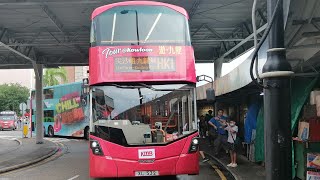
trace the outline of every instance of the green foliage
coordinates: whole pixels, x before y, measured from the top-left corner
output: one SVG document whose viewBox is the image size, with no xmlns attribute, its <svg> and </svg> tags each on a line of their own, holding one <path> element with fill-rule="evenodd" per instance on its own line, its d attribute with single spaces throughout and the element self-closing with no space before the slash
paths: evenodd
<svg viewBox="0 0 320 180">
<path fill-rule="evenodd" d="M 65 83 L 67 80 L 67 72 L 65 68 L 61 67 L 59 68 L 52 68 L 46 69 L 44 74 L 43 79 L 44 86 L 50 86 L 59 85 L 61 83 Z M 60 79 L 63 82 L 59 82 Z"/>
<path fill-rule="evenodd" d="M 18 113 L 20 112 L 19 108 L 19 104 L 24 102 L 25 103 L 26 103 L 29 96 L 29 90 L 28 88 L 16 83 L 17 84 L 4 84 L 0 85 L 0 111 L 11 110 L 12 110 Z"/>
</svg>

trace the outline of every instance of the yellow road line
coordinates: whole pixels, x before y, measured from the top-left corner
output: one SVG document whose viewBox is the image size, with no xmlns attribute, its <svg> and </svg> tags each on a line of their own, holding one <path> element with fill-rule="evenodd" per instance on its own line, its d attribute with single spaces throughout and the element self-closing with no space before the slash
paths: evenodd
<svg viewBox="0 0 320 180">
<path fill-rule="evenodd" d="M 227 179 L 220 169 L 210 161 L 208 163 L 213 167 L 218 174 L 221 179 L 222 180 L 227 180 Z"/>
</svg>

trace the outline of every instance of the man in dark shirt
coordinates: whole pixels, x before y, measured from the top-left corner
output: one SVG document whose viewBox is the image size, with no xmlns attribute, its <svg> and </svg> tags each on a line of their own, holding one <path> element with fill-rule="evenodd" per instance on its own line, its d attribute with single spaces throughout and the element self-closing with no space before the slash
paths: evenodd
<svg viewBox="0 0 320 180">
<path fill-rule="evenodd" d="M 210 126 L 214 128 L 217 132 L 217 136 L 214 141 L 214 155 L 217 156 L 218 156 L 219 152 L 221 148 L 227 141 L 227 131 L 226 133 L 225 128 L 227 125 L 226 120 L 228 119 L 224 116 L 223 115 L 223 111 L 224 110 L 220 109 L 218 111 L 218 116 L 211 119 L 208 123 Z"/>
<path fill-rule="evenodd" d="M 213 113 L 212 115 L 213 111 L 211 110 L 209 110 L 207 114 L 205 116 L 205 123 L 207 127 L 207 131 L 209 131 L 211 127 L 208 125 L 208 123 L 213 117 Z"/>
<path fill-rule="evenodd" d="M 200 132 L 200 137 L 205 138 L 207 129 L 207 122 L 205 122 L 205 116 L 203 115 L 202 114 L 199 118 L 199 132 L 200 130 L 199 134 Z"/>
</svg>

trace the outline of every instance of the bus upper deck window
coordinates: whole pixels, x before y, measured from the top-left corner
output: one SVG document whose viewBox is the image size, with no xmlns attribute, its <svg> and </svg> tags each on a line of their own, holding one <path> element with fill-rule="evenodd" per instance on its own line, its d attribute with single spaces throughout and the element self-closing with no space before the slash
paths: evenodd
<svg viewBox="0 0 320 180">
<path fill-rule="evenodd" d="M 44 99 L 53 99 L 53 95 L 54 91 L 53 89 L 44 89 L 43 95 L 44 93 Z"/>
<path fill-rule="evenodd" d="M 96 26 L 94 20 L 92 23 L 90 35 L 90 42 L 92 47 L 96 46 Z"/>
</svg>

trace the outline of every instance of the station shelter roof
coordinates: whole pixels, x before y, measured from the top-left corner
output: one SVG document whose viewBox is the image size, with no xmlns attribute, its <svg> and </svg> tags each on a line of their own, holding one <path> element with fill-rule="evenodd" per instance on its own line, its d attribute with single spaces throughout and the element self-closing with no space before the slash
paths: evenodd
<svg viewBox="0 0 320 180">
<path fill-rule="evenodd" d="M 96 8 L 111 3 L 119 2 L 122 0 L 1 0 L 0 5 L 0 68 L 4 69 L 11 68 L 32 68 L 32 62 L 40 63 L 48 67 L 75 65 L 88 65 L 88 55 L 91 12 Z M 251 12 L 253 0 L 194 0 L 190 1 L 172 0 L 161 0 L 164 2 L 180 6 L 186 9 L 190 18 L 190 28 L 193 46 L 195 50 L 196 63 L 211 63 L 223 58 L 223 62 L 229 62 L 253 46 L 253 39 L 251 17 Z M 283 0 L 286 26 L 285 31 L 285 46 L 287 50 L 287 57 L 296 71 L 318 71 L 319 65 L 318 61 L 319 57 L 320 20 L 319 1 L 315 0 L 304 1 L 298 0 Z M 266 27 L 267 19 L 267 6 L 265 0 L 258 0 L 256 11 L 256 23 L 260 38 Z"/>
<path fill-rule="evenodd" d="M 111 3 L 120 2 L 119 0 L 1 0 L 0 5 L 0 68 L 32 68 L 32 61 L 43 64 L 47 67 L 65 66 L 72 65 L 88 65 L 88 56 L 90 25 L 90 20 L 91 14 L 95 8 Z M 218 58 L 223 57 L 229 60 L 251 47 L 253 43 L 252 38 L 246 38 L 252 33 L 251 20 L 250 21 L 251 14 L 252 0 L 194 0 L 190 1 L 172 0 L 162 0 L 161 2 L 169 3 L 180 6 L 186 9 L 190 18 L 190 25 L 192 40 L 192 44 L 195 50 L 196 63 L 213 62 Z M 257 11 L 257 22 L 258 28 L 262 27 L 266 22 L 266 4 L 264 0 L 258 0 Z M 239 45 L 239 49 L 234 47 Z"/>
</svg>

